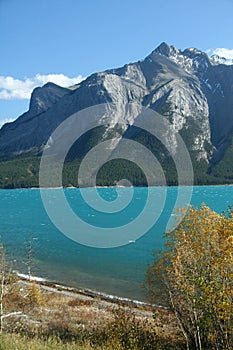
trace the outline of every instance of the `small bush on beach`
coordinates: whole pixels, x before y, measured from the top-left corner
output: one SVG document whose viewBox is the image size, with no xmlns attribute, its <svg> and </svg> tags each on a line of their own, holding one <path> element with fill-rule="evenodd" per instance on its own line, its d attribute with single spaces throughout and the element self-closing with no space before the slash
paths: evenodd
<svg viewBox="0 0 233 350">
<path fill-rule="evenodd" d="M 28 295 L 27 295 L 30 305 L 35 306 L 43 305 L 44 303 L 44 298 L 42 293 L 41 290 L 40 286 L 38 285 L 34 282 L 32 282 L 28 287 Z"/>
<path fill-rule="evenodd" d="M 92 306 L 95 301 L 92 299 L 82 299 L 76 298 L 68 301 L 68 305 L 72 307 L 87 306 Z"/>
<path fill-rule="evenodd" d="M 141 349 L 153 350 L 155 348 L 157 341 L 157 337 L 154 325 L 150 323 L 145 319 L 143 321 L 135 316 L 135 314 L 131 312 L 127 312 L 120 308 L 114 311 L 114 322 L 110 325 L 109 330 L 110 338 L 117 339 L 118 341 L 124 349 L 131 349 L 135 347 Z"/>
</svg>

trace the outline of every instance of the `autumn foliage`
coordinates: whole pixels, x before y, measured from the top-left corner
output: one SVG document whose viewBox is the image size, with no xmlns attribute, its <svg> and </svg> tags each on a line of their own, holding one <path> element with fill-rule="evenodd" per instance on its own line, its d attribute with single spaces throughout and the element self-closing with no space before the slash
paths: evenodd
<svg viewBox="0 0 233 350">
<path fill-rule="evenodd" d="M 232 283 L 233 271 L 233 212 L 229 210 L 226 214 L 219 214 L 204 205 L 199 209 L 190 207 L 180 225 L 171 232 L 166 233 L 166 246 L 164 251 L 155 254 L 154 262 L 148 267 L 147 279 L 152 297 L 157 301 L 159 296 L 163 295 L 167 303 L 176 316 L 178 324 L 181 329 L 186 340 L 187 349 L 191 348 L 200 349 L 232 349 L 233 307 L 233 287 Z"/>
</svg>

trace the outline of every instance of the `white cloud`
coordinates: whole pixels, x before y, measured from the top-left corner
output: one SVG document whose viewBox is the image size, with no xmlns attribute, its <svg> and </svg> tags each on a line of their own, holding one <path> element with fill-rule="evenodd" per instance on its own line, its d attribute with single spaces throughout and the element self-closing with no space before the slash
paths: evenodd
<svg viewBox="0 0 233 350">
<path fill-rule="evenodd" d="M 214 49 L 208 49 L 207 52 L 210 56 L 213 55 L 218 55 L 218 56 L 226 58 L 228 60 L 233 60 L 233 49 L 223 48 L 218 48 Z"/>
<path fill-rule="evenodd" d="M 223 57 L 227 59 L 233 59 L 233 49 L 222 48 L 218 48 L 214 50 L 213 49 L 213 54 L 217 55 L 221 57 Z"/>
<path fill-rule="evenodd" d="M 16 119 L 14 118 L 8 118 L 0 120 L 0 128 L 6 123 L 12 122 Z"/>
<path fill-rule="evenodd" d="M 52 82 L 59 85 L 63 87 L 67 87 L 76 84 L 80 82 L 84 79 L 81 75 L 71 78 L 62 74 L 52 74 L 44 75 L 38 74 L 34 77 L 30 78 L 26 78 L 23 80 L 16 79 L 10 76 L 4 77 L 6 76 L 0 76 L 0 99 L 8 100 L 13 99 L 29 99 L 31 95 L 32 90 L 36 87 L 44 85 L 48 82 Z"/>
</svg>

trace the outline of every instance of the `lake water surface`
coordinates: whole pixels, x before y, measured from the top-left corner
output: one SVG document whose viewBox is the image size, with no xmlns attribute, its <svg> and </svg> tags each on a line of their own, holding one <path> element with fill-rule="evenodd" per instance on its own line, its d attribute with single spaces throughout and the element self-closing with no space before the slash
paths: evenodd
<svg viewBox="0 0 233 350">
<path fill-rule="evenodd" d="M 171 215 L 177 195 L 178 187 L 167 187 L 165 206 L 156 223 L 147 233 L 137 240 L 121 247 L 108 249 L 101 249 L 85 246 L 71 240 L 61 233 L 50 220 L 43 206 L 39 189 L 0 190 L 0 230 L 1 240 L 5 247 L 9 259 L 12 263 L 13 268 L 22 273 L 27 273 L 27 242 L 32 241 L 32 264 L 31 268 L 35 276 L 38 276 L 70 286 L 80 288 L 88 288 L 97 291 L 138 300 L 147 301 L 143 285 L 147 264 L 151 261 L 154 250 L 163 248 L 163 236 L 168 220 Z M 114 214 L 102 215 L 87 205 L 80 195 L 80 189 L 65 189 L 65 194 L 73 210 L 84 220 L 95 226 L 113 227 L 123 225 L 136 217 L 143 208 L 147 194 L 147 188 L 134 188 L 134 196 L 132 202 L 127 209 Z M 217 212 L 223 212 L 229 205 L 233 204 L 233 186 L 198 186 L 193 188 L 191 204 L 198 206 L 204 202 Z M 112 188 L 98 189 L 102 197 L 110 201 L 116 197 L 116 190 Z M 165 188 L 153 188 L 156 193 L 158 201 Z M 122 196 L 130 189 L 121 187 L 120 192 Z M 84 189 L 90 193 L 93 189 Z"/>
</svg>

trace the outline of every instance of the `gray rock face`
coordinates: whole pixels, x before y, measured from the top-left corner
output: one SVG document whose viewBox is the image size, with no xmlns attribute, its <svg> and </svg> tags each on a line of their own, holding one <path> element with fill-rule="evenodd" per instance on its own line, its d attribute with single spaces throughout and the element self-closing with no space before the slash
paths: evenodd
<svg viewBox="0 0 233 350">
<path fill-rule="evenodd" d="M 161 114 L 171 123 L 174 135 L 180 132 L 189 150 L 198 161 L 202 159 L 213 164 L 220 160 L 231 142 L 233 131 L 233 65 L 225 65 L 223 60 L 214 57 L 210 58 L 204 53 L 193 47 L 182 51 L 163 43 L 142 61 L 125 65 L 124 67 L 94 74 L 71 89 L 64 89 L 50 82 L 41 88 L 35 89 L 32 94 L 29 111 L 25 113 L 12 123 L 5 124 L 0 131 L 0 155 L 4 156 L 11 153 L 17 154 L 30 151 L 38 152 L 42 150 L 51 134 L 60 123 L 74 113 L 84 108 L 98 104 L 115 102 L 123 105 L 135 101 L 144 106 L 155 110 Z M 105 125 L 109 130 L 118 124 L 125 131 L 129 125 L 133 125 L 137 115 L 137 111 L 128 115 L 119 113 L 112 119 L 108 118 Z"/>
<path fill-rule="evenodd" d="M 30 109 L 30 114 L 36 115 L 41 113 L 47 110 L 54 104 L 61 99 L 65 95 L 70 92 L 70 90 L 65 88 L 63 88 L 53 83 L 47 83 L 41 88 L 42 87 L 35 88 L 31 96 L 30 104 L 29 111 Z"/>
</svg>

